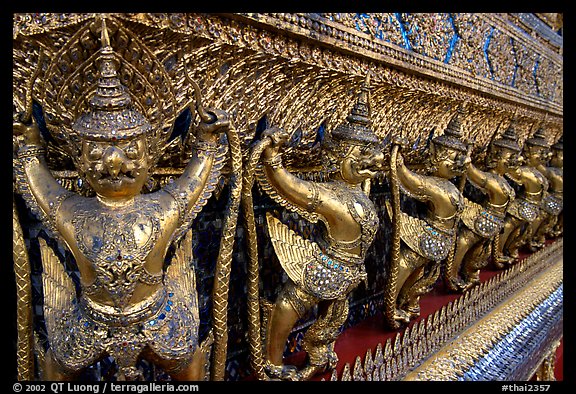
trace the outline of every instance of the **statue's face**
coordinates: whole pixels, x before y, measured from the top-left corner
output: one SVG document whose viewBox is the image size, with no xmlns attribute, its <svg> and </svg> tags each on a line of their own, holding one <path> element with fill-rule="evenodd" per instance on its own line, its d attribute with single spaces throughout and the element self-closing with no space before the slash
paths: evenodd
<svg viewBox="0 0 576 394">
<path fill-rule="evenodd" d="M 508 148 L 491 145 L 487 160 L 487 167 L 495 169 L 497 173 L 502 174 L 518 169 L 521 164 L 522 160 L 520 153 Z"/>
<path fill-rule="evenodd" d="M 342 178 L 349 183 L 354 184 L 358 184 L 365 180 L 373 178 L 376 175 L 377 171 L 382 169 L 384 157 L 382 152 L 374 148 L 352 145 L 343 159 L 340 166 Z"/>
<path fill-rule="evenodd" d="M 550 165 L 555 167 L 562 168 L 563 166 L 563 150 L 559 149 L 552 149 L 550 163 Z"/>
<path fill-rule="evenodd" d="M 469 155 L 465 152 L 442 145 L 432 143 L 431 148 L 432 161 L 436 166 L 436 175 L 448 179 L 464 174 L 468 165 L 471 161 Z"/>
<path fill-rule="evenodd" d="M 147 141 L 143 135 L 129 140 L 109 141 L 101 141 L 83 140 L 79 168 L 85 175 L 87 181 L 98 195 L 110 198 L 121 198 L 132 197 L 140 193 L 148 177 L 149 162 Z"/>
<path fill-rule="evenodd" d="M 549 150 L 543 147 L 535 145 L 526 144 L 524 148 L 524 154 L 526 161 L 529 166 L 536 166 L 544 163 L 549 157 Z"/>
</svg>

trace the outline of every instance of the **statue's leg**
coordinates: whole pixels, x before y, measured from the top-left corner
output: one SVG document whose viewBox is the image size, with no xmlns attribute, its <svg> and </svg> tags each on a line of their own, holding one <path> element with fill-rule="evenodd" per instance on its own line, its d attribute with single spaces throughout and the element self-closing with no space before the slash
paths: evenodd
<svg viewBox="0 0 576 394">
<path fill-rule="evenodd" d="M 561 216 L 559 215 L 550 215 L 550 218 L 545 227 L 542 231 L 544 239 L 554 236 L 554 229 L 557 225 Z"/>
<path fill-rule="evenodd" d="M 267 361 L 266 364 L 267 373 L 272 377 L 283 379 L 294 380 L 300 379 L 298 375 L 295 367 L 284 366 L 283 361 L 283 355 L 287 340 L 296 322 L 308 312 L 313 306 L 317 304 L 318 300 L 306 293 L 295 285 L 292 281 L 288 281 L 284 286 L 280 293 L 276 302 L 272 308 L 268 322 L 265 348 Z"/>
<path fill-rule="evenodd" d="M 505 220 L 504 226 L 499 238 L 498 247 L 494 252 L 494 263 L 497 268 L 501 269 L 512 262 L 517 256 L 510 254 L 509 246 L 516 237 L 520 230 L 521 221 L 513 216 L 508 216 Z"/>
<path fill-rule="evenodd" d="M 347 298 L 331 301 L 324 301 L 319 304 L 319 311 L 317 319 L 307 331 L 304 337 L 303 344 L 303 348 L 308 354 L 309 364 L 300 372 L 302 380 L 307 380 L 318 373 L 336 367 L 338 361 L 338 357 L 334 350 L 334 346 L 340 332 L 340 328 L 346 320 L 348 316 L 348 300 Z"/>
<path fill-rule="evenodd" d="M 551 233 L 553 228 L 557 222 L 558 216 L 546 213 L 546 216 L 542 222 L 537 229 L 534 238 L 534 247 L 540 248 L 544 247 L 546 241 L 546 237 Z"/>
<path fill-rule="evenodd" d="M 480 270 L 488 264 L 488 259 L 491 253 L 492 239 L 483 238 L 472 247 L 468 252 L 465 259 L 465 262 L 462 268 L 462 277 L 466 286 L 465 290 L 480 282 Z"/>
<path fill-rule="evenodd" d="M 562 236 L 563 232 L 563 212 L 562 210 L 557 217 L 557 219 L 552 231 L 551 231 L 550 235 L 553 237 L 558 237 Z"/>
<path fill-rule="evenodd" d="M 531 234 L 529 223 L 522 220 L 517 227 L 513 231 L 508 239 L 504 248 L 505 255 L 509 257 L 508 264 L 513 264 L 518 260 L 519 256 L 519 249 L 523 246 L 529 242 L 529 237 Z"/>
<path fill-rule="evenodd" d="M 414 270 L 405 281 L 399 294 L 398 299 L 398 307 L 410 316 L 416 311 L 412 308 L 410 308 L 411 302 L 411 294 L 414 284 L 422 278 L 424 274 L 425 266 L 421 265 Z"/>
<path fill-rule="evenodd" d="M 426 259 L 403 245 L 400 254 L 398 264 L 398 274 L 395 283 L 388 284 L 394 287 L 396 308 L 394 319 L 398 321 L 408 323 L 410 320 L 410 316 L 403 306 L 405 299 L 405 290 L 411 287 L 414 282 L 421 276 L 422 266 L 426 263 Z"/>
<path fill-rule="evenodd" d="M 542 225 L 548 220 L 550 215 L 542 210 L 540 210 L 538 217 L 533 221 L 529 223 L 529 231 L 527 235 L 527 242 L 531 251 L 536 251 L 540 249 L 544 246 L 545 242 L 545 238 L 543 234 L 539 234 L 539 230 Z"/>
<path fill-rule="evenodd" d="M 143 354 L 143 358 L 147 359 L 170 375 L 172 379 L 179 381 L 201 381 L 205 380 L 207 372 L 206 364 L 208 348 L 200 346 L 194 352 L 191 360 L 182 361 L 175 359 L 168 359 L 162 358 L 154 353 L 148 348 L 146 350 Z"/>
<path fill-rule="evenodd" d="M 449 269 L 446 270 L 446 283 L 449 289 L 453 291 L 462 291 L 465 287 L 465 281 L 460 277 L 460 273 L 463 262 L 465 265 L 468 258 L 468 252 L 478 241 L 480 237 L 468 229 L 463 227 L 456 241 L 456 249 L 452 261 L 448 265 Z"/>
<path fill-rule="evenodd" d="M 420 314 L 420 297 L 430 292 L 440 275 L 440 261 L 431 261 L 426 264 L 418 268 L 406 282 L 405 310 L 409 313 L 411 319 L 417 318 Z M 406 287 L 410 284 L 410 287 Z"/>
</svg>

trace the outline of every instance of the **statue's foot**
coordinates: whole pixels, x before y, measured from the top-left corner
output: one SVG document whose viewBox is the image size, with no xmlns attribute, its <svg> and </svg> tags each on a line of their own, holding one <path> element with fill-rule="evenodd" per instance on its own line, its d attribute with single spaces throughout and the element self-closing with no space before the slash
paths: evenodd
<svg viewBox="0 0 576 394">
<path fill-rule="evenodd" d="M 420 316 L 420 306 L 418 305 L 414 306 L 411 306 L 407 307 L 407 312 L 410 319 L 411 320 L 416 318 Z"/>
<path fill-rule="evenodd" d="M 409 323 L 411 319 L 409 313 L 401 309 L 396 309 L 394 315 L 394 320 L 400 323 L 405 323 L 405 324 Z"/>
<path fill-rule="evenodd" d="M 301 375 L 296 366 L 290 365 L 275 365 L 266 360 L 265 367 L 265 371 L 268 376 L 272 380 L 294 381 L 298 381 L 302 380 Z"/>
<path fill-rule="evenodd" d="M 530 244 L 529 249 L 533 252 L 535 252 L 543 248 L 545 244 L 543 241 L 539 240 L 535 241 L 532 241 Z"/>
<path fill-rule="evenodd" d="M 462 292 L 464 292 L 479 284 L 481 282 L 478 280 L 472 280 L 470 281 L 465 283 L 462 289 Z"/>
<path fill-rule="evenodd" d="M 510 259 L 509 261 L 509 265 L 511 265 L 515 263 L 519 260 L 519 254 L 518 249 L 515 249 L 514 251 L 509 254 Z"/>
<path fill-rule="evenodd" d="M 501 255 L 494 259 L 494 265 L 499 269 L 503 269 L 510 265 L 514 262 L 515 258 L 511 256 L 507 256 Z M 516 256 L 517 258 L 517 253 Z"/>
<path fill-rule="evenodd" d="M 465 289 L 467 285 L 461 278 L 450 278 L 448 282 L 448 288 L 452 291 L 460 292 L 464 290 L 466 290 Z"/>
<path fill-rule="evenodd" d="M 493 264 L 495 268 L 501 270 L 502 268 L 503 270 L 505 266 L 503 260 L 502 262 L 502 257 L 498 257 L 493 260 Z"/>
<path fill-rule="evenodd" d="M 555 238 L 559 237 L 563 235 L 563 227 L 561 226 L 555 226 L 549 233 L 550 237 Z"/>
<path fill-rule="evenodd" d="M 466 291 L 471 288 L 479 284 L 480 284 L 480 278 L 479 271 L 475 271 L 465 278 L 467 279 L 462 281 L 462 291 Z"/>
<path fill-rule="evenodd" d="M 308 365 L 302 369 L 299 373 L 301 380 L 309 380 L 314 376 L 320 373 L 325 372 L 328 368 L 328 362 L 327 364 L 321 365 Z"/>
</svg>

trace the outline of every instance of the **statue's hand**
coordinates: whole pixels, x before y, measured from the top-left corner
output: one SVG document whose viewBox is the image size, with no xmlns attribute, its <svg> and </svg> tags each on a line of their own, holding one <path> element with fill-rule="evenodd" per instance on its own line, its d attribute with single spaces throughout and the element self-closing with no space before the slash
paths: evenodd
<svg viewBox="0 0 576 394">
<path fill-rule="evenodd" d="M 267 129 L 262 133 L 262 139 L 270 138 L 272 142 L 272 146 L 281 146 L 286 143 L 289 139 L 289 135 L 284 129 L 274 126 Z"/>
<path fill-rule="evenodd" d="M 13 121 L 13 136 L 20 137 L 22 138 L 24 144 L 29 145 L 43 145 L 43 140 L 38 126 L 35 120 L 32 117 L 32 121 L 28 124 L 24 123 L 20 121 Z"/>
<path fill-rule="evenodd" d="M 278 155 L 280 148 L 289 140 L 290 136 L 286 131 L 275 126 L 265 130 L 262 134 L 262 140 L 270 139 L 271 143 L 269 147 L 264 151 L 264 158 L 270 158 Z"/>
<path fill-rule="evenodd" d="M 404 137 L 397 135 L 392 138 L 392 147 L 394 146 L 398 146 L 401 148 L 399 149 L 404 149 L 408 147 L 409 145 L 409 141 Z"/>
<path fill-rule="evenodd" d="M 215 142 L 218 140 L 220 133 L 226 130 L 230 125 L 228 114 L 224 110 L 212 109 L 209 108 L 204 111 L 209 115 L 209 120 L 205 120 L 200 123 L 197 128 L 197 139 L 208 142 Z"/>
<path fill-rule="evenodd" d="M 404 164 L 404 160 L 403 155 L 399 152 L 398 151 L 396 163 L 397 167 L 402 167 Z"/>
</svg>

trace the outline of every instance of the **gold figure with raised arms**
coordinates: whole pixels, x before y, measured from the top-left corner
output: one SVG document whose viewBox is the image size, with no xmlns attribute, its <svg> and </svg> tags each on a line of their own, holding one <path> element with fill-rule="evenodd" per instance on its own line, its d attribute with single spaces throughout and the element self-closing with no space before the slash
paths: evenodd
<svg viewBox="0 0 576 394">
<path fill-rule="evenodd" d="M 191 219 L 205 204 L 223 165 L 226 146 L 220 143 L 221 134 L 229 128 L 228 116 L 223 111 L 203 109 L 198 101 L 196 107 L 202 120 L 198 126 L 192 155 L 181 176 L 155 192 L 141 193 L 157 157 L 158 132 L 135 105 L 133 97 L 120 80 L 118 70 L 123 59 L 111 48 L 105 18 L 101 20 L 101 47 L 92 58 L 99 74 L 94 89 L 82 97 L 88 100 L 87 107 L 72 124 L 70 139 L 79 153 L 71 158 L 81 178 L 87 182 L 95 193 L 94 197 L 84 196 L 66 189 L 57 182 L 47 165 L 45 144 L 38 125 L 33 119 L 20 119 L 12 126 L 19 146 L 17 152 L 17 185 L 28 205 L 40 218 L 56 239 L 60 240 L 73 255 L 80 275 L 79 292 L 54 251 L 44 240 L 40 239 L 43 272 L 44 312 L 49 348 L 44 357 L 44 380 L 72 379 L 87 367 L 110 355 L 118 367 L 118 379 L 133 380 L 143 378 L 136 362 L 143 358 L 159 366 L 174 379 L 201 380 L 205 377 L 206 354 L 210 340 L 198 344 L 199 314 L 192 255 Z M 174 242 L 176 249 L 167 268 L 164 263 L 169 248 Z"/>
</svg>

